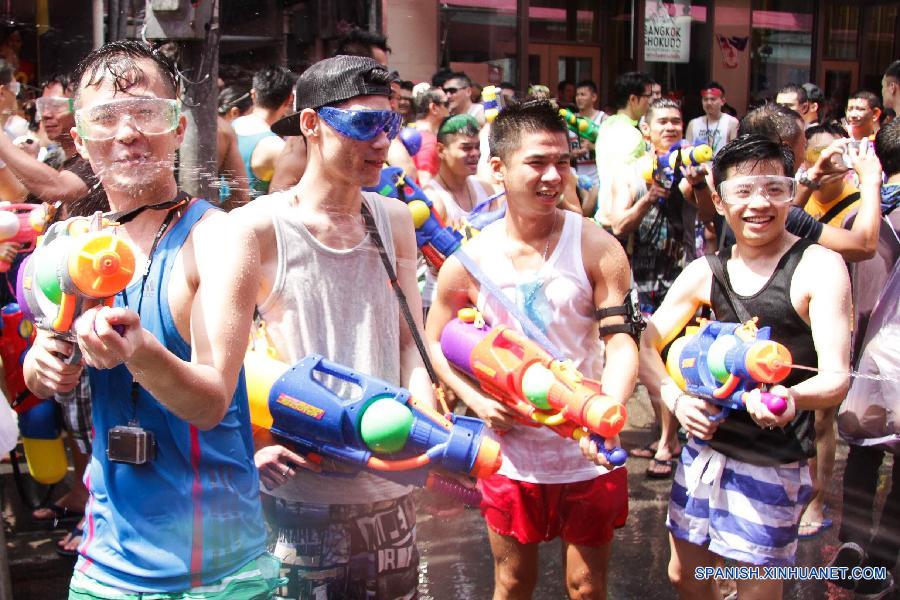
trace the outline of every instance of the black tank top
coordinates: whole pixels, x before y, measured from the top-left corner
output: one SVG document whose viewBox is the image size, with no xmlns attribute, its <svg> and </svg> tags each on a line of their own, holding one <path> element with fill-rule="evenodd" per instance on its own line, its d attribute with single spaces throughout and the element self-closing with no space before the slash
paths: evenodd
<svg viewBox="0 0 900 600">
<path fill-rule="evenodd" d="M 810 326 L 796 312 L 790 300 L 791 280 L 804 252 L 813 243 L 801 238 L 782 256 L 768 282 L 753 296 L 740 296 L 734 290 L 725 267 L 731 256 L 731 248 L 724 249 L 715 256 L 706 256 L 709 261 L 719 260 L 733 301 L 742 305 L 751 317 L 758 317 L 758 327 L 771 326 L 773 340 L 787 347 L 795 364 L 814 366 L 818 364 Z M 792 422 L 783 429 L 770 430 L 759 427 L 745 410 L 732 411 L 718 429 L 710 443 L 713 448 L 731 458 L 756 465 L 786 464 L 815 456 L 814 411 L 800 411 Z M 741 322 L 717 278 L 713 277 L 710 297 L 715 319 L 725 322 Z M 782 385 L 789 387 L 811 377 L 812 372 L 794 369 Z"/>
</svg>

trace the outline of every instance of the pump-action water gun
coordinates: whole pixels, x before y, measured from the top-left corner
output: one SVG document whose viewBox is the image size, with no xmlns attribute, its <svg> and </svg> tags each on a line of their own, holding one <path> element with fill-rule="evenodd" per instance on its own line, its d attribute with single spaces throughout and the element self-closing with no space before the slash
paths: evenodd
<svg viewBox="0 0 900 600">
<path fill-rule="evenodd" d="M 14 204 L 2 203 L 0 207 L 0 242 L 11 242 L 23 245 L 19 252 L 29 252 L 33 250 L 38 236 L 42 233 L 53 211 L 48 205 L 20 204 Z M 7 272 L 12 264 L 6 261 L 0 261 L 0 272 Z"/>
<path fill-rule="evenodd" d="M 17 299 L 26 316 L 37 326 L 65 336 L 69 334 L 75 319 L 91 307 L 101 304 L 112 306 L 116 295 L 128 285 L 135 271 L 135 259 L 133 247 L 110 228 L 113 223 L 104 220 L 99 212 L 92 217 L 79 217 L 51 225 L 34 252 L 25 261 L 19 271 L 17 282 Z"/>
<path fill-rule="evenodd" d="M 774 385 L 784 380 L 790 374 L 792 359 L 790 352 L 785 346 L 770 339 L 771 327 L 757 328 L 755 319 L 743 324 L 701 320 L 700 327 L 688 327 L 686 335 L 673 341 L 667 356 L 666 365 L 667 372 L 681 389 L 687 393 L 720 406 L 722 410 L 716 419 L 725 418 L 731 410 L 744 409 L 746 394 L 755 389 L 760 389 L 763 401 L 771 413 L 777 416 L 783 414 L 787 407 L 786 399 L 763 390 L 763 385 Z"/>
<path fill-rule="evenodd" d="M 309 355 L 291 368 L 258 350 L 251 350 L 244 358 L 252 425 L 267 429 L 277 437 L 286 440 L 313 460 L 322 460 L 344 466 L 344 474 L 352 475 L 363 469 L 401 484 L 430 488 L 450 495 L 469 505 L 478 506 L 481 494 L 433 472 L 434 467 L 476 478 L 487 478 L 499 469 L 501 460 L 498 443 L 483 436 L 483 422 L 477 419 L 454 415 L 445 418 L 429 407 L 417 401 L 408 391 L 327 360 L 318 355 Z M 323 381 L 323 377 L 360 393 L 343 397 Z"/>
<path fill-rule="evenodd" d="M 666 154 L 658 157 L 652 153 L 647 155 L 641 159 L 639 166 L 645 182 L 649 184 L 655 181 L 665 188 L 670 189 L 674 183 L 675 171 L 679 158 L 682 165 L 686 166 L 696 166 L 711 161 L 713 157 L 713 149 L 707 144 L 688 145 L 682 140 L 675 143 Z"/>
<path fill-rule="evenodd" d="M 30 474 L 39 484 L 50 485 L 57 483 L 65 477 L 67 470 L 67 459 L 61 435 L 58 406 L 52 398 L 41 400 L 28 390 L 25 384 L 22 367 L 25 355 L 33 342 L 34 334 L 33 323 L 25 318 L 18 305 L 12 303 L 5 306 L 0 313 L 1 328 L 0 333 L 0 359 L 3 363 L 6 387 L 9 394 L 8 400 L 18 416 L 18 423 L 23 442 L 24 453 Z"/>
<path fill-rule="evenodd" d="M 439 269 L 445 260 L 459 248 L 462 241 L 462 234 L 444 225 L 435 211 L 431 201 L 414 181 L 405 178 L 401 167 L 384 167 L 381 172 L 379 183 L 374 187 L 364 189 L 386 196 L 401 199 L 406 203 L 412 215 L 416 233 L 417 245 L 425 257 L 434 267 Z"/>
<path fill-rule="evenodd" d="M 577 115 L 569 109 L 561 108 L 558 113 L 565 121 L 570 131 L 592 143 L 596 143 L 599 127 L 596 123 L 582 116 Z"/>
<path fill-rule="evenodd" d="M 514 410 L 522 422 L 531 426 L 547 426 L 563 437 L 578 440 L 590 432 L 603 439 L 617 435 L 625 425 L 626 413 L 624 406 L 602 393 L 600 382 L 586 378 L 570 364 L 558 361 L 525 336 L 503 325 L 492 327 L 485 324 L 475 309 L 462 309 L 457 318 L 449 322 L 442 332 L 440 342 L 443 353 L 452 364 L 477 380 L 484 391 Z M 627 456 L 622 448 L 606 449 L 602 439 L 597 439 L 597 447 L 614 466 L 623 464 Z"/>
</svg>

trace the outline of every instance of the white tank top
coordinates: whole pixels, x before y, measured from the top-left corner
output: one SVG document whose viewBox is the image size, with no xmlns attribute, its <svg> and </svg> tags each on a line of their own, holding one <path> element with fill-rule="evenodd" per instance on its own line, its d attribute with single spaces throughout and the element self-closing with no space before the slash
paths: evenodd
<svg viewBox="0 0 900 600">
<path fill-rule="evenodd" d="M 435 176 L 426 184 L 425 189 L 439 195 L 445 207 L 445 224 L 459 224 L 467 216 L 469 211 L 462 209 L 448 190 L 439 183 Z M 422 290 L 423 306 L 426 310 L 431 306 L 436 292 L 436 274 L 431 267 L 427 266 L 425 272 L 425 282 Z M 468 176 L 466 182 L 473 201 L 473 208 L 489 197 L 484 185 L 474 176 Z M 496 204 L 495 200 L 490 204 Z"/>
<path fill-rule="evenodd" d="M 325 246 L 312 235 L 299 218 L 303 207 L 291 205 L 294 189 L 258 198 L 252 203 L 256 209 L 271 214 L 276 236 L 278 262 L 272 293 L 257 307 L 266 324 L 266 330 L 280 360 L 292 365 L 310 353 L 320 354 L 333 361 L 396 385 L 400 384 L 399 306 L 376 247 L 368 234 L 354 249 L 336 250 Z M 273 490 L 261 490 L 275 496 L 295 501 L 324 504 L 351 504 L 370 503 L 401 497 L 411 489 L 366 472 L 353 478 L 321 475 L 297 468 L 297 474 L 284 485 Z M 363 192 L 363 198 L 373 217 L 391 262 L 397 268 L 390 222 L 382 204 L 387 200 L 378 194 Z"/>
<path fill-rule="evenodd" d="M 439 196 L 445 207 L 445 222 L 448 224 L 461 222 L 463 218 L 467 217 L 469 211 L 460 207 L 451 193 L 439 182 L 437 176 L 430 179 L 424 188 L 434 190 Z M 490 196 L 476 176 L 467 176 L 466 183 L 473 202 L 472 209 Z"/>
<path fill-rule="evenodd" d="M 506 245 L 505 218 L 490 225 L 468 243 L 465 251 L 475 258 L 489 279 L 529 317 L 586 377 L 599 379 L 603 364 L 603 348 L 594 314 L 593 289 L 584 268 L 581 247 L 583 217 L 568 211 L 562 211 L 564 218 L 563 230 L 557 246 L 538 271 L 517 272 L 503 249 Z M 568 483 L 591 479 L 608 471 L 584 458 L 576 441 L 562 437 L 546 427 L 535 428 L 518 424 L 514 429 L 502 435 L 491 434 L 500 444 L 504 459 L 499 472 L 511 479 L 537 483 Z M 498 301 L 479 292 L 477 306 L 489 324 L 503 323 L 521 332 L 522 328 L 508 313 Z"/>
</svg>

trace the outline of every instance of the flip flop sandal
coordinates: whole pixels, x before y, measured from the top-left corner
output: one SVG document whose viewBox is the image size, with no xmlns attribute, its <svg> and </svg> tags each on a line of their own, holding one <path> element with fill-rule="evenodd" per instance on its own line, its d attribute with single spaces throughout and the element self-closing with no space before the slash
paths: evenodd
<svg viewBox="0 0 900 600">
<path fill-rule="evenodd" d="M 83 536 L 83 529 L 77 525 L 70 529 L 66 537 L 59 541 L 65 541 L 67 544 L 77 537 Z M 58 555 L 66 557 L 77 557 L 78 555 L 77 549 L 67 549 L 57 544 L 55 550 Z"/>
<path fill-rule="evenodd" d="M 34 516 L 34 512 L 41 509 L 39 508 L 32 512 L 32 518 L 38 521 L 52 521 L 53 528 L 57 528 L 63 526 L 68 526 L 81 520 L 84 516 L 83 511 L 78 511 L 55 504 L 41 508 L 51 511 L 52 515 L 46 518 Z"/>
<path fill-rule="evenodd" d="M 651 458 L 651 463 L 645 472 L 646 476 L 651 479 L 667 479 L 672 477 L 674 473 L 674 462 L 672 459 L 664 460 L 660 460 L 655 458 Z M 655 471 L 650 469 L 654 465 L 658 467 L 665 467 L 665 470 L 661 471 Z"/>
<path fill-rule="evenodd" d="M 826 530 L 832 527 L 833 523 L 831 519 L 823 518 L 823 521 L 801 521 L 798 530 L 798 538 L 803 539 L 809 539 L 817 536 Z M 803 534 L 799 533 L 799 528 L 814 528 L 810 533 Z"/>
<path fill-rule="evenodd" d="M 636 448 L 629 450 L 629 455 L 632 457 L 650 459 L 654 457 L 656 453 L 656 449 L 651 446 L 657 442 L 651 442 L 639 448 Z"/>
</svg>

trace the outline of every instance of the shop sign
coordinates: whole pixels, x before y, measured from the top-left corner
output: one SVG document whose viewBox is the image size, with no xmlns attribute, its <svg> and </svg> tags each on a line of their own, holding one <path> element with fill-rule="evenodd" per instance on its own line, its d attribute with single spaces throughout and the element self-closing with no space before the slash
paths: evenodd
<svg viewBox="0 0 900 600">
<path fill-rule="evenodd" d="M 673 5 L 665 3 L 661 0 L 647 2 L 644 32 L 644 49 L 645 61 L 650 62 L 686 63 L 690 60 L 690 29 L 691 25 L 690 6 L 689 2 L 679 2 Z"/>
</svg>

